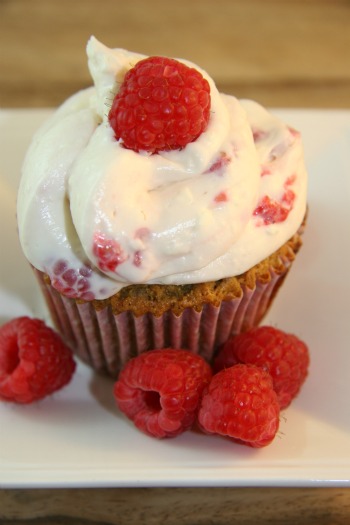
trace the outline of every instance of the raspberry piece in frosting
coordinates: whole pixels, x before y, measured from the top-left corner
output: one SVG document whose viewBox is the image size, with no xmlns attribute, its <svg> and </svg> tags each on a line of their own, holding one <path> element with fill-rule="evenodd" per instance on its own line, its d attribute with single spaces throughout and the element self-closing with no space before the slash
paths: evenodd
<svg viewBox="0 0 350 525">
<path fill-rule="evenodd" d="M 206 128 L 209 120 L 210 104 L 210 89 L 208 81 L 196 70 L 174 59 L 162 57 L 150 57 L 138 62 L 133 68 L 128 71 L 118 92 L 114 99 L 109 115 L 109 121 L 115 133 L 116 139 L 121 139 L 123 144 L 126 148 L 138 151 L 142 150 L 152 153 L 169 150 L 180 149 L 196 139 Z"/>
<path fill-rule="evenodd" d="M 285 221 L 293 207 L 296 196 L 293 190 L 290 188 L 296 180 L 296 175 L 289 176 L 283 186 L 284 191 L 279 202 L 266 195 L 261 199 L 254 211 L 254 216 L 262 219 L 262 223 L 266 225 L 278 223 Z"/>
<path fill-rule="evenodd" d="M 97 260 L 97 265 L 102 271 L 106 272 L 115 272 L 117 267 L 125 261 L 126 257 L 121 248 L 119 244 L 113 239 L 108 239 L 104 234 L 100 232 L 96 232 L 94 238 L 93 253 Z"/>
<path fill-rule="evenodd" d="M 56 290 L 68 297 L 88 300 L 92 300 L 95 298 L 93 293 L 90 289 L 90 280 L 92 273 L 92 269 L 88 265 L 84 265 L 77 269 L 77 268 L 70 267 L 68 261 L 64 259 L 58 259 L 53 266 L 51 270 L 49 269 L 46 270 L 49 276 L 50 276 L 51 284 Z"/>
<path fill-rule="evenodd" d="M 254 215 L 262 219 L 264 225 L 268 225 L 269 224 L 273 224 L 285 221 L 287 217 L 289 212 L 288 208 L 284 207 L 281 203 L 276 201 L 272 199 L 267 195 L 263 197 L 254 211 Z"/>
</svg>

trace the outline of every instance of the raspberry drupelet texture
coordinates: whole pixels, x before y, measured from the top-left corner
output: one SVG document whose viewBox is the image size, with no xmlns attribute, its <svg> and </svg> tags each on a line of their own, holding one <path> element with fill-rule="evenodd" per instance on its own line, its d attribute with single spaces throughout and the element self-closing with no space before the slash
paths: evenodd
<svg viewBox="0 0 350 525">
<path fill-rule="evenodd" d="M 99 268 L 103 271 L 115 272 L 118 266 L 123 263 L 126 259 L 126 257 L 118 243 L 113 239 L 108 239 L 104 234 L 100 232 L 96 232 L 94 236 L 93 252 L 97 260 L 97 264 Z"/>
<path fill-rule="evenodd" d="M 216 371 L 241 363 L 252 364 L 262 368 L 269 372 L 273 380 L 274 390 L 276 391 L 281 408 L 286 408 L 298 393 L 308 374 L 309 360 L 309 353 L 307 345 L 296 336 L 270 326 L 260 326 L 238 335 L 228 340 L 224 345 L 215 362 L 214 367 Z"/>
<path fill-rule="evenodd" d="M 204 391 L 200 408 L 198 414 L 198 424 L 205 432 L 229 437 L 238 442 L 257 448 L 265 446 L 271 443 L 279 429 L 279 406 L 276 394 L 273 389 L 271 376 L 263 370 L 252 365 L 239 364 L 222 370 L 213 376 L 208 388 Z"/>
<path fill-rule="evenodd" d="M 161 349 L 148 351 L 134 358 L 127 363 L 114 386 L 114 394 L 116 402 L 121 411 L 144 433 L 157 438 L 175 437 L 191 427 L 195 421 L 203 389 L 208 385 L 212 375 L 211 368 L 203 358 L 186 350 L 176 349 Z"/>
<path fill-rule="evenodd" d="M 87 264 L 83 265 L 78 269 L 70 268 L 67 260 L 62 259 L 58 259 L 53 266 L 51 270 L 47 270 L 47 273 L 50 277 L 51 285 L 58 291 L 68 297 L 90 301 L 95 298 L 90 289 L 90 280 L 92 273 L 91 267 Z"/>
<path fill-rule="evenodd" d="M 174 59 L 163 57 L 150 57 L 138 62 L 133 68 L 128 71 L 120 88 L 114 99 L 109 115 L 109 122 L 114 131 L 117 140 L 121 139 L 124 147 L 137 151 L 146 151 L 151 153 L 182 148 L 199 137 L 206 128 L 209 120 L 210 108 L 210 87 L 208 81 L 196 70 Z"/>
<path fill-rule="evenodd" d="M 8 322 L 0 328 L 0 399 L 25 404 L 41 399 L 60 389 L 70 381 L 75 370 L 75 363 L 72 357 L 71 350 L 66 346 L 58 335 L 42 321 L 38 319 L 31 319 L 27 317 L 21 317 Z"/>
</svg>

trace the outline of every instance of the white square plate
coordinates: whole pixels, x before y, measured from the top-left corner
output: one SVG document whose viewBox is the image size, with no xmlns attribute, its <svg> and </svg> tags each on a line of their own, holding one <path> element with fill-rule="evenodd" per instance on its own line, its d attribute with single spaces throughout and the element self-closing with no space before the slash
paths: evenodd
<svg viewBox="0 0 350 525">
<path fill-rule="evenodd" d="M 311 362 L 310 374 L 299 396 L 282 415 L 279 435 L 269 447 L 257 450 L 239 445 L 219 437 L 210 437 L 191 431 L 171 440 L 158 441 L 141 434 L 115 408 L 111 390 L 113 381 L 94 375 L 85 365 L 80 365 L 71 384 L 51 397 L 30 406 L 0 403 L 0 487 L 4 487 L 201 486 L 350 486 L 350 281 L 348 274 L 350 261 L 350 111 L 275 110 L 283 119 L 302 132 L 310 177 L 309 192 L 309 218 L 303 247 L 265 322 L 294 333 L 306 341 L 310 348 Z M 48 319 L 35 281 L 20 249 L 16 228 L 15 203 L 22 159 L 34 131 L 52 110 L 2 110 L 0 114 L 0 232 L 1 246 L 0 269 L 0 323 L 19 315 L 39 316 Z"/>
</svg>

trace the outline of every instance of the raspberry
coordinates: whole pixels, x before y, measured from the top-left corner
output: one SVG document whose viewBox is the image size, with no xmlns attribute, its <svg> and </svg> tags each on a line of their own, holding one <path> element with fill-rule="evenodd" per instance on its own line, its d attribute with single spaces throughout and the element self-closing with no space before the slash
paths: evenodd
<svg viewBox="0 0 350 525">
<path fill-rule="evenodd" d="M 218 157 L 214 162 L 209 168 L 206 173 L 211 173 L 215 172 L 219 175 L 222 175 L 227 165 L 228 166 L 232 160 L 232 158 L 228 156 L 226 152 L 220 152 Z"/>
<path fill-rule="evenodd" d="M 309 353 L 307 345 L 295 336 L 269 326 L 261 326 L 236 336 L 225 343 L 214 364 L 215 370 L 219 370 L 240 363 L 249 363 L 260 367 L 269 372 L 272 377 L 274 386 L 281 408 L 286 408 L 298 393 L 308 374 L 309 358 Z"/>
<path fill-rule="evenodd" d="M 109 122 L 114 131 L 117 140 L 121 139 L 124 146 L 137 152 L 141 150 L 155 153 L 165 150 L 181 149 L 189 143 L 197 139 L 206 128 L 209 120 L 210 108 L 210 89 L 208 81 L 196 70 L 174 59 L 156 56 L 147 58 L 138 62 L 133 68 L 128 71 L 120 88 L 114 99 L 109 115 Z"/>
<path fill-rule="evenodd" d="M 253 128 L 252 130 L 254 143 L 255 142 L 258 142 L 266 139 L 268 135 L 267 131 L 261 129 Z"/>
<path fill-rule="evenodd" d="M 199 426 L 206 432 L 212 434 L 217 434 L 229 437 L 236 441 L 256 448 L 268 445 L 274 438 L 279 427 L 279 406 L 276 394 L 273 389 L 271 376 L 260 368 L 250 365 L 240 364 L 224 369 L 214 375 L 207 389 L 204 391 L 198 415 Z"/>
<path fill-rule="evenodd" d="M 94 293 L 90 291 L 90 284 L 89 280 L 92 274 L 92 269 L 87 264 L 77 269 L 69 267 L 69 262 L 63 259 L 58 259 L 51 269 L 46 269 L 46 273 L 49 275 L 51 284 L 57 291 L 66 296 L 72 298 L 82 299 L 88 301 L 95 299 Z"/>
<path fill-rule="evenodd" d="M 266 195 L 259 201 L 258 206 L 254 209 L 253 215 L 261 219 L 261 224 L 268 225 L 285 221 L 293 207 L 295 198 L 295 193 L 289 188 L 295 181 L 295 175 L 288 178 L 284 184 L 284 191 L 279 202 Z M 268 173 L 263 170 L 262 175 L 266 175 Z"/>
<path fill-rule="evenodd" d="M 254 215 L 262 219 L 264 225 L 268 225 L 269 224 L 273 224 L 285 221 L 290 211 L 280 203 L 276 201 L 271 199 L 267 195 L 263 197 L 254 211 Z"/>
<path fill-rule="evenodd" d="M 97 260 L 97 265 L 102 271 L 106 272 L 116 272 L 117 267 L 121 264 L 126 261 L 127 257 L 123 252 L 121 246 L 113 239 L 108 239 L 104 234 L 100 232 L 96 232 L 94 236 L 93 253 Z"/>
<path fill-rule="evenodd" d="M 66 385 L 70 381 L 75 369 L 75 364 L 71 352 L 58 335 L 42 321 L 38 319 L 31 319 L 27 317 L 20 317 L 7 323 L 0 328 L 0 399 L 20 403 L 29 403 L 41 399 Z"/>
<path fill-rule="evenodd" d="M 114 387 L 114 394 L 116 402 L 122 412 L 142 431 L 147 434 L 158 438 L 175 437 L 191 427 L 195 420 L 202 392 L 211 379 L 211 369 L 204 359 L 186 350 L 168 349 L 158 349 L 145 352 L 130 360 L 122 371 Z"/>
</svg>

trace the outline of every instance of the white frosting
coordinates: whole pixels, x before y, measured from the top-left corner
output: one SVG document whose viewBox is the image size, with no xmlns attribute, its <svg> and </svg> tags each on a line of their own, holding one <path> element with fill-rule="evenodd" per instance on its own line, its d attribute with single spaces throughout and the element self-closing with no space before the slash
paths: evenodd
<svg viewBox="0 0 350 525">
<path fill-rule="evenodd" d="M 208 74 L 194 65 L 209 82 L 211 93 L 211 115 L 207 129 L 199 138 L 182 149 L 152 155 L 128 150 L 116 139 L 108 121 L 108 108 L 127 70 L 144 57 L 121 49 L 108 49 L 92 37 L 87 48 L 90 72 L 94 81 L 94 87 L 79 92 L 65 102 L 36 134 L 25 159 L 18 197 L 18 220 L 20 239 L 26 257 L 38 269 L 47 272 L 58 289 L 74 297 L 103 299 L 110 296 L 124 286 L 137 283 L 183 284 L 208 281 L 241 274 L 276 250 L 293 235 L 301 223 L 306 209 L 306 175 L 300 136 L 255 102 L 220 94 Z M 262 205 L 267 199 L 281 211 L 273 220 Z M 110 257 L 99 257 L 108 246 Z"/>
</svg>

